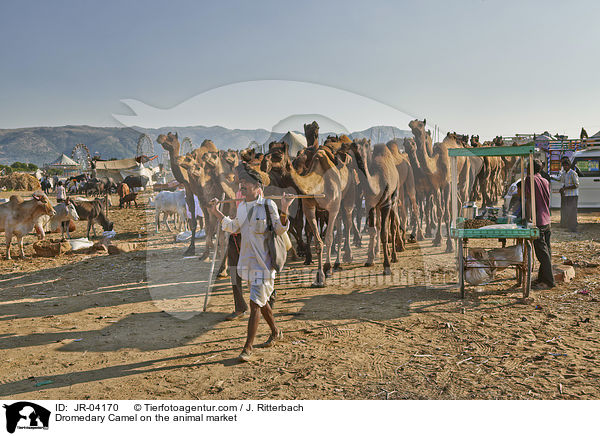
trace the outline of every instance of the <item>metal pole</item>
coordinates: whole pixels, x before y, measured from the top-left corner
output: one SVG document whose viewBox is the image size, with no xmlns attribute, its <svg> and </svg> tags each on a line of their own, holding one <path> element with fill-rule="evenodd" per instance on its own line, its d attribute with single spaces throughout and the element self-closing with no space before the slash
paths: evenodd
<svg viewBox="0 0 600 436">
<path fill-rule="evenodd" d="M 529 166 L 530 188 L 530 196 L 532 215 L 532 220 L 533 226 L 536 226 L 536 212 L 535 193 L 534 189 L 533 166 L 533 153 L 529 153 Z"/>
<path fill-rule="evenodd" d="M 218 251 L 219 243 L 219 229 L 217 223 L 216 239 L 213 257 L 210 270 L 204 302 L 203 308 L 203 312 L 206 312 L 209 295 L 212 284 L 212 279 L 213 277 L 215 264 Z M 192 238 L 195 238 L 195 234 L 191 234 Z M 225 193 L 222 194 L 222 200 L 225 196 Z M 206 238 L 210 237 L 207 233 Z M 196 219 L 196 216 L 191 218 Z"/>
<path fill-rule="evenodd" d="M 521 177 L 520 175 L 521 183 L 521 214 L 523 219 L 527 222 L 526 217 L 526 213 L 525 192 L 525 169 L 524 156 L 521 156 L 520 161 L 521 159 Z"/>
</svg>

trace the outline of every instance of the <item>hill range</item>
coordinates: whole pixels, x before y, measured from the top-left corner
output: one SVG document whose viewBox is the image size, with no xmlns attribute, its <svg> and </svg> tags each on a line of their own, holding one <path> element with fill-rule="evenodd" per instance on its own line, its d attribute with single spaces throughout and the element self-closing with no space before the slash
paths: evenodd
<svg viewBox="0 0 600 436">
<path fill-rule="evenodd" d="M 210 139 L 221 149 L 243 149 L 253 142 L 261 144 L 274 139 L 279 140 L 287 132 L 271 132 L 264 129 L 246 130 L 232 129 L 216 126 L 167 127 L 155 129 L 132 127 L 97 127 L 80 125 L 78 126 L 43 127 L 33 127 L 13 129 L 0 129 L 0 164 L 10 164 L 16 161 L 33 163 L 39 166 L 53 161 L 62 153 L 71 156 L 72 149 L 76 144 L 83 143 L 88 147 L 92 156 L 97 153 L 103 159 L 120 159 L 136 156 L 137 142 L 141 133 L 146 133 L 153 141 L 154 153 L 161 155 L 164 149 L 155 141 L 160 133 L 177 132 L 181 141 L 187 135 L 197 147 L 204 139 Z M 351 133 L 349 136 L 353 139 L 365 137 L 373 142 L 385 142 L 393 138 L 412 136 L 411 132 L 388 126 L 376 126 L 365 130 Z M 324 133 L 319 135 L 321 142 L 332 133 Z"/>
</svg>

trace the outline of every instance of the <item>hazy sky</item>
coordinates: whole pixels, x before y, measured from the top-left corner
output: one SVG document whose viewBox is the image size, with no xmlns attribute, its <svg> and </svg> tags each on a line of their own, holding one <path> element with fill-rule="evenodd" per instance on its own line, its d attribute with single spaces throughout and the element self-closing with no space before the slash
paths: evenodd
<svg viewBox="0 0 600 436">
<path fill-rule="evenodd" d="M 600 1 L 496 1 L 322 2 L 242 1 L 238 2 L 158 1 L 1 1 L 0 11 L 0 129 L 44 125 L 88 124 L 98 126 L 120 125 L 111 114 L 133 114 L 120 100 L 129 98 L 165 110 L 217 87 L 244 81 L 272 79 L 308 82 L 348 91 L 391 106 L 412 116 L 426 117 L 448 130 L 489 136 L 548 131 L 578 136 L 583 125 L 591 135 L 600 129 L 600 57 L 597 52 L 600 45 Z M 248 127 L 239 110 L 223 120 L 223 125 Z"/>
</svg>

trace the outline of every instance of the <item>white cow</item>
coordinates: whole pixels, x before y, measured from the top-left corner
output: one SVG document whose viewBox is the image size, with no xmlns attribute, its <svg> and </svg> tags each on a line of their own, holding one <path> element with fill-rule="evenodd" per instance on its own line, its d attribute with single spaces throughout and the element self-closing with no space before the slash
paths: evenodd
<svg viewBox="0 0 600 436">
<path fill-rule="evenodd" d="M 170 215 L 178 216 L 180 220 L 180 231 L 182 231 L 186 221 L 186 212 L 185 191 L 177 191 L 173 192 L 167 191 L 161 191 L 156 196 L 153 201 L 155 209 L 156 225 L 156 231 L 158 234 L 160 227 L 160 214 L 163 213 L 163 222 L 170 233 L 172 231 L 169 225 L 167 218 Z"/>
<path fill-rule="evenodd" d="M 67 236 L 70 240 L 69 223 L 71 219 L 75 221 L 79 220 L 79 217 L 77 213 L 76 208 L 73 202 L 69 201 L 66 203 L 58 203 L 54 208 L 55 214 L 51 217 L 47 215 L 43 215 L 38 218 L 34 226 L 39 238 L 44 239 L 46 231 L 56 231 L 60 226 L 63 240 L 66 231 Z"/>
</svg>

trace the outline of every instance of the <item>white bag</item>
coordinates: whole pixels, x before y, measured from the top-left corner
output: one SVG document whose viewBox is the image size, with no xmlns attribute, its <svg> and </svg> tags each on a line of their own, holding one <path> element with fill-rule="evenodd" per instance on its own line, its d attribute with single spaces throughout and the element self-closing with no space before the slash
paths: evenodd
<svg viewBox="0 0 600 436">
<path fill-rule="evenodd" d="M 493 270 L 474 258 L 469 256 L 466 260 L 465 266 L 469 266 L 465 270 L 465 281 L 473 285 L 478 285 L 486 283 L 490 281 L 494 278 Z"/>
<path fill-rule="evenodd" d="M 86 238 L 79 238 L 77 239 L 72 239 L 68 240 L 71 246 L 72 250 L 72 251 L 76 251 L 89 248 L 93 246 L 95 244 L 91 241 L 90 241 Z"/>
</svg>

